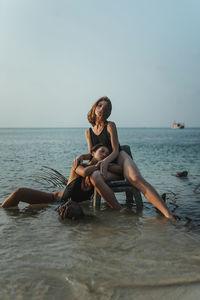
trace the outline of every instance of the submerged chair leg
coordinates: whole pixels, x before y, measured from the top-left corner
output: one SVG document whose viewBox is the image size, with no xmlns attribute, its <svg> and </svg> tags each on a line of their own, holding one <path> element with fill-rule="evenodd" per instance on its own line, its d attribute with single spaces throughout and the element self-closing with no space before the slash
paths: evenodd
<svg viewBox="0 0 200 300">
<path fill-rule="evenodd" d="M 127 191 L 125 192 L 126 194 L 126 200 L 127 204 L 133 203 L 133 192 L 131 191 Z"/>
<path fill-rule="evenodd" d="M 127 193 L 126 194 L 126 203 L 130 205 L 131 204 L 135 202 L 137 210 L 139 211 L 142 210 L 143 206 L 142 196 L 141 195 L 140 191 L 136 188 L 132 186 L 124 187 L 126 186 L 123 185 L 119 186 L 115 186 L 111 187 L 114 193 L 123 192 Z M 96 189 L 94 189 L 93 203 L 93 207 L 96 208 L 100 208 L 101 202 L 101 197 L 99 193 L 98 193 Z"/>
<path fill-rule="evenodd" d="M 142 210 L 143 206 L 143 204 L 142 197 L 140 192 L 137 188 L 133 187 L 133 193 L 137 209 L 140 210 Z"/>
<path fill-rule="evenodd" d="M 101 197 L 95 188 L 94 191 L 93 203 L 93 207 L 95 207 L 100 208 L 101 202 Z"/>
</svg>

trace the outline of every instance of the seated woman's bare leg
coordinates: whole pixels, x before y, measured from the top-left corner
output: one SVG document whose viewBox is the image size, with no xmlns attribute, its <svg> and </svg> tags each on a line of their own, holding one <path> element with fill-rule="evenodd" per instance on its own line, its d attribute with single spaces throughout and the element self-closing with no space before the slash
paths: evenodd
<svg viewBox="0 0 200 300">
<path fill-rule="evenodd" d="M 120 209 L 121 209 L 121 206 L 117 200 L 112 190 L 105 182 L 105 181 L 99 171 L 94 171 L 96 172 L 93 172 L 90 178 L 91 182 L 101 196 L 104 200 L 111 208 Z"/>
<path fill-rule="evenodd" d="M 2 207 L 5 208 L 18 206 L 19 202 L 24 202 L 30 204 L 34 204 L 51 203 L 59 200 L 60 199 L 59 192 L 52 193 L 48 193 L 32 189 L 26 188 L 18 188 L 7 198 L 6 198 L 2 204 Z"/>
<path fill-rule="evenodd" d="M 165 203 L 152 185 L 147 182 L 142 176 L 137 166 L 130 156 L 125 152 L 124 151 L 120 151 L 120 153 L 118 157 L 118 162 L 121 166 L 123 169 L 123 173 L 125 178 L 142 193 L 149 202 L 150 202 L 158 209 L 168 218 L 173 218 L 173 216 L 167 207 Z"/>
<path fill-rule="evenodd" d="M 106 178 L 103 178 L 105 182 L 106 181 L 119 180 L 120 180 L 124 179 L 122 178 L 124 177 L 119 175 L 108 171 L 107 174 Z"/>
</svg>

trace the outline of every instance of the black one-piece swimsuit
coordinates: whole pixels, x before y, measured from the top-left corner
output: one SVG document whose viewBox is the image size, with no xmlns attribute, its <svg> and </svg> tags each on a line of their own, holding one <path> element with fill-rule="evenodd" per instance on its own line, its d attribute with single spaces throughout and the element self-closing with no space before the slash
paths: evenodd
<svg viewBox="0 0 200 300">
<path fill-rule="evenodd" d="M 79 202 L 85 201 L 90 199 L 94 191 L 93 186 L 90 190 L 86 191 L 82 190 L 81 187 L 82 182 L 83 178 L 80 176 L 79 176 L 67 185 L 64 191 L 61 201 L 62 204 L 66 202 L 71 198 L 72 201 Z"/>
<path fill-rule="evenodd" d="M 101 144 L 105 146 L 109 149 L 110 152 L 112 152 L 112 146 L 111 144 L 109 135 L 107 131 L 107 125 L 106 123 L 102 131 L 99 135 L 97 135 L 93 132 L 92 128 L 89 128 L 90 135 L 92 146 L 92 147 L 98 144 Z"/>
</svg>

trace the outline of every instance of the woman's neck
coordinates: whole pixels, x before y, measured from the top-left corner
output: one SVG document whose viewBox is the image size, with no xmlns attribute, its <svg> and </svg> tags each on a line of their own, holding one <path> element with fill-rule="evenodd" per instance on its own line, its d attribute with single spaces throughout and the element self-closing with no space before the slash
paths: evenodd
<svg viewBox="0 0 200 300">
<path fill-rule="evenodd" d="M 98 119 L 97 117 L 96 120 L 94 127 L 97 129 L 102 128 L 105 126 L 105 121 L 102 120 L 102 118 Z"/>
</svg>

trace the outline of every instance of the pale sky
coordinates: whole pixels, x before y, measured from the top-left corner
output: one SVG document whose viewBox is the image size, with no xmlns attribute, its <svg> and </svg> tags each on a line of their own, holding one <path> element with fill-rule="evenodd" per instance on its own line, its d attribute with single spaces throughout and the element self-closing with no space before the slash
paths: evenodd
<svg viewBox="0 0 200 300">
<path fill-rule="evenodd" d="M 169 127 L 175 119 L 178 122 L 185 122 L 186 127 L 200 126 L 200 0 L 59 0 L 0 0 L 0 127 L 88 127 L 87 113 L 95 100 L 104 95 L 108 96 L 113 104 L 113 111 L 110 120 L 115 121 L 118 127 Z"/>
</svg>

